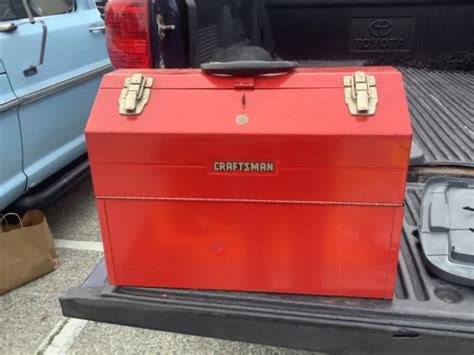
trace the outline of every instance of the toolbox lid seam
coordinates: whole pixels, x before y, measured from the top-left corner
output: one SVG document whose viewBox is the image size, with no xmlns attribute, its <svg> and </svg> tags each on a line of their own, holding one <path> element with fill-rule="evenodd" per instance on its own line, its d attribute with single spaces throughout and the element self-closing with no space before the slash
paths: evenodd
<svg viewBox="0 0 474 355">
<path fill-rule="evenodd" d="M 403 207 L 404 203 L 371 202 L 345 201 L 304 200 L 296 200 L 274 199 L 250 199 L 228 198 L 215 198 L 185 197 L 162 197 L 158 196 L 154 197 L 146 196 L 117 196 L 99 195 L 95 198 L 105 200 L 144 200 L 170 202 L 220 202 L 243 203 L 286 204 L 324 205 L 344 205 L 351 206 L 384 207 Z"/>
</svg>

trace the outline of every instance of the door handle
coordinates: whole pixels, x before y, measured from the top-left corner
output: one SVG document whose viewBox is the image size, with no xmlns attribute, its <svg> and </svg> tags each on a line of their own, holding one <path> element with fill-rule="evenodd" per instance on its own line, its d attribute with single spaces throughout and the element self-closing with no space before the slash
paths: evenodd
<svg viewBox="0 0 474 355">
<path fill-rule="evenodd" d="M 15 23 L 2 23 L 4 24 L 0 24 L 0 32 L 12 32 L 16 30 L 17 29 L 17 25 L 16 27 Z"/>
<path fill-rule="evenodd" d="M 105 24 L 103 23 L 99 23 L 101 24 L 96 24 L 89 27 L 89 32 L 94 33 L 103 32 L 104 34 L 105 30 Z"/>
</svg>

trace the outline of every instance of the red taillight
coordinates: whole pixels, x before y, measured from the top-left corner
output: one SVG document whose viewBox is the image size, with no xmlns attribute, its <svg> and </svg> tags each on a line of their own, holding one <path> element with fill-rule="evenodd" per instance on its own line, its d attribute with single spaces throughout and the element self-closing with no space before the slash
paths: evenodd
<svg viewBox="0 0 474 355">
<path fill-rule="evenodd" d="M 106 36 L 108 50 L 112 63 L 115 68 L 152 68 L 152 59 L 150 43 L 149 22 L 149 0 L 109 0 L 105 8 Z"/>
</svg>

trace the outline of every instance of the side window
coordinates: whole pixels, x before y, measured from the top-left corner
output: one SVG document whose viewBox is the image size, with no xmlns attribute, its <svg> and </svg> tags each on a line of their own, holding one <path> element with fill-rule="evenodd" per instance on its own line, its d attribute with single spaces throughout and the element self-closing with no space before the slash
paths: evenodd
<svg viewBox="0 0 474 355">
<path fill-rule="evenodd" d="M 75 0 L 28 0 L 28 2 L 34 17 L 40 17 L 60 14 L 73 11 L 75 7 Z M 8 21 L 27 18 L 27 14 L 23 4 L 22 0 L 0 0 L 0 21 Z"/>
<path fill-rule="evenodd" d="M 8 21 L 20 19 L 28 17 L 22 3 L 22 0 L 0 0 L 0 21 Z"/>
<path fill-rule="evenodd" d="M 75 6 L 75 0 L 28 0 L 29 4 L 34 16 L 40 17 L 45 16 L 56 15 L 66 13 L 74 10 Z"/>
<path fill-rule="evenodd" d="M 107 0 L 95 0 L 96 6 L 98 10 L 101 15 L 102 19 L 104 18 L 105 4 L 106 6 Z"/>
</svg>

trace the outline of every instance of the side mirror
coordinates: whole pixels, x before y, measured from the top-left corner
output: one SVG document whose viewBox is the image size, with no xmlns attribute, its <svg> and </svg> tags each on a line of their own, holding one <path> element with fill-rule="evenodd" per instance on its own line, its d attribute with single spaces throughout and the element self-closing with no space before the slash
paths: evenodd
<svg viewBox="0 0 474 355">
<path fill-rule="evenodd" d="M 30 5 L 33 11 L 39 16 L 46 16 L 59 14 L 67 12 L 73 9 L 75 4 L 75 0 L 29 0 Z"/>
</svg>

